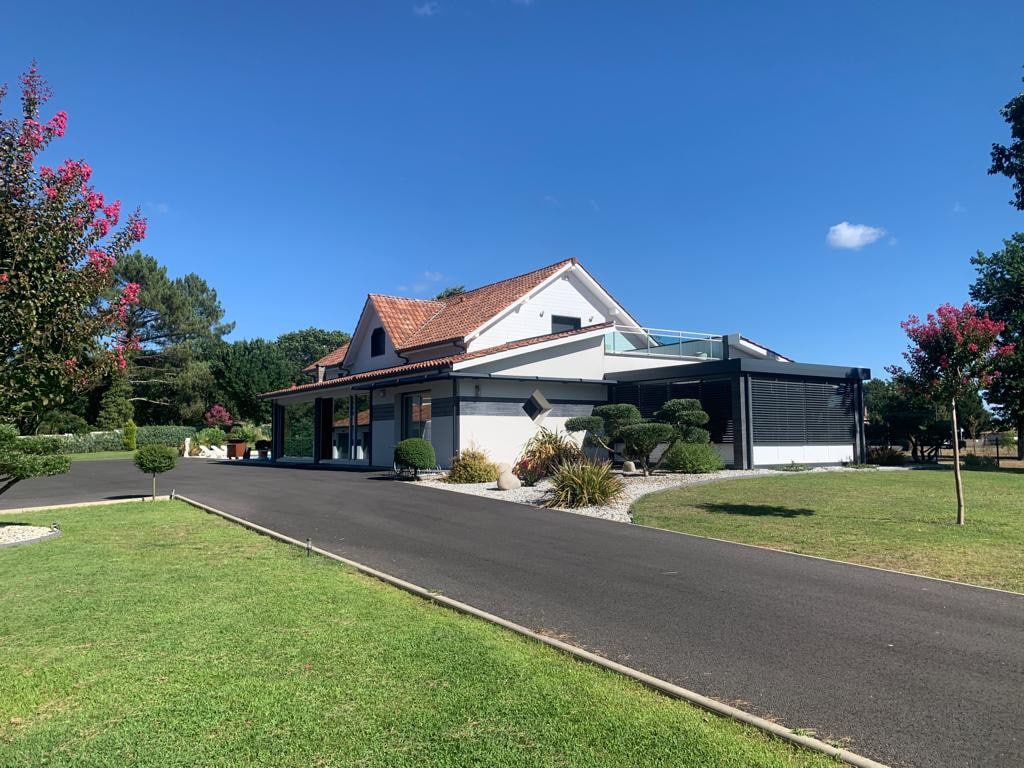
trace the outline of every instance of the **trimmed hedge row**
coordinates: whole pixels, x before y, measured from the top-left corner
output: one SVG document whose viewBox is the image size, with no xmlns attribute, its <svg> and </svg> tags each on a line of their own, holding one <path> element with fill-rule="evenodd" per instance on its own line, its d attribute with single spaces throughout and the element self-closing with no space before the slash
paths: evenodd
<svg viewBox="0 0 1024 768">
<path fill-rule="evenodd" d="M 76 453 L 88 453 L 106 451 L 124 451 L 123 430 L 115 430 L 81 435 L 38 435 L 19 438 L 18 446 L 26 453 L 38 455 L 58 455 Z M 150 426 L 137 428 L 136 441 L 137 447 L 156 444 L 177 448 L 183 444 L 186 438 L 192 437 L 195 433 L 194 428 L 179 426 Z"/>
</svg>

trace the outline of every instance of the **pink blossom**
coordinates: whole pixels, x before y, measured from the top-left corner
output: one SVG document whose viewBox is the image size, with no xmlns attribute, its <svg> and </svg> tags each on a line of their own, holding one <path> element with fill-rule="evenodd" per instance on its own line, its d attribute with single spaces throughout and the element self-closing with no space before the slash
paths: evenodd
<svg viewBox="0 0 1024 768">
<path fill-rule="evenodd" d="M 103 209 L 106 218 L 110 220 L 112 225 L 116 225 L 120 219 L 121 201 L 116 199 L 113 203 L 106 205 Z"/>
<path fill-rule="evenodd" d="M 62 138 L 65 134 L 68 118 L 66 111 L 58 111 L 50 120 L 47 124 L 47 128 L 52 134 Z"/>
<path fill-rule="evenodd" d="M 92 212 L 104 207 L 104 197 L 102 193 L 93 191 L 86 194 L 86 203 Z"/>
<path fill-rule="evenodd" d="M 101 237 L 105 236 L 109 231 L 111 226 L 110 221 L 104 218 L 97 218 L 92 223 L 93 228 L 99 235 Z"/>
<path fill-rule="evenodd" d="M 56 189 L 52 187 L 44 187 L 43 190 L 45 194 L 48 198 L 52 200 L 56 198 L 58 193 Z"/>
<path fill-rule="evenodd" d="M 100 273 L 105 273 L 115 265 L 115 257 L 99 249 L 90 249 L 88 252 L 89 266 L 96 268 Z"/>
<path fill-rule="evenodd" d="M 54 173 L 52 168 L 48 166 L 41 166 L 39 170 L 40 175 L 42 179 L 47 180 L 53 177 Z"/>
<path fill-rule="evenodd" d="M 10 278 L 8 273 L 6 272 L 2 272 L 4 273 L 0 273 L 0 284 L 8 283 Z"/>
<path fill-rule="evenodd" d="M 127 283 L 122 290 L 121 301 L 127 304 L 139 304 L 140 285 L 137 283 Z"/>
<path fill-rule="evenodd" d="M 73 219 L 74 226 L 78 229 L 83 229 L 85 226 L 85 219 L 81 216 L 75 216 Z"/>
<path fill-rule="evenodd" d="M 145 238 L 147 229 L 147 219 L 139 218 L 131 222 L 130 231 L 135 240 L 141 240 Z"/>
</svg>

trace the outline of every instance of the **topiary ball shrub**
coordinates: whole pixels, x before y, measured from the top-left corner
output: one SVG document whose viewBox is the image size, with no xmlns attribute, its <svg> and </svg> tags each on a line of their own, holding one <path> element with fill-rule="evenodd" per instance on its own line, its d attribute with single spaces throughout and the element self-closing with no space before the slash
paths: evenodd
<svg viewBox="0 0 1024 768">
<path fill-rule="evenodd" d="M 667 424 L 656 422 L 644 422 L 629 425 L 622 428 L 619 432 L 619 436 L 624 444 L 624 455 L 628 458 L 638 462 L 645 476 L 650 474 L 650 455 L 658 446 L 671 440 L 674 433 L 673 427 Z"/>
<path fill-rule="evenodd" d="M 156 500 L 156 475 L 170 470 L 175 467 L 178 456 L 177 450 L 167 446 L 155 444 L 151 444 L 138 449 L 135 454 L 134 463 L 140 471 L 152 475 L 153 483 L 153 499 Z"/>
<path fill-rule="evenodd" d="M 396 467 L 400 469 L 412 469 L 417 478 L 419 470 L 427 470 L 436 467 L 437 463 L 435 452 L 430 442 L 421 438 L 409 438 L 402 441 L 396 446 L 394 455 Z"/>
<path fill-rule="evenodd" d="M 703 474 L 715 472 L 724 469 L 724 462 L 713 445 L 706 443 L 686 443 L 678 442 L 668 450 L 663 458 L 663 466 L 670 471 L 688 474 Z"/>
<path fill-rule="evenodd" d="M 623 493 L 624 485 L 620 477 L 614 474 L 610 462 L 594 463 L 587 461 L 580 461 L 558 465 L 551 476 L 553 486 L 552 497 L 546 506 L 553 507 L 576 508 L 591 506 L 603 506 L 613 501 Z"/>
<path fill-rule="evenodd" d="M 465 449 L 457 456 L 452 459 L 451 468 L 444 482 L 458 484 L 493 482 L 497 480 L 499 474 L 498 465 L 490 460 L 485 451 L 477 449 Z"/>
</svg>

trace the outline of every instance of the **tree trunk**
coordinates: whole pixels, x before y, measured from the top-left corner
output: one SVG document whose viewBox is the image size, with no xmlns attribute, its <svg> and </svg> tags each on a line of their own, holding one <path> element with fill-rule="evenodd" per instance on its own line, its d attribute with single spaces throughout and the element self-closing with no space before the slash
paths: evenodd
<svg viewBox="0 0 1024 768">
<path fill-rule="evenodd" d="M 957 500 L 957 525 L 964 525 L 965 521 L 964 517 L 965 511 L 964 496 L 960 463 L 959 434 L 957 416 L 957 406 L 954 398 L 951 409 L 953 438 L 952 437 L 953 451 L 953 463 Z"/>
<path fill-rule="evenodd" d="M 157 477 L 156 473 L 152 473 L 152 498 L 155 503 L 156 500 L 156 477 Z"/>
</svg>

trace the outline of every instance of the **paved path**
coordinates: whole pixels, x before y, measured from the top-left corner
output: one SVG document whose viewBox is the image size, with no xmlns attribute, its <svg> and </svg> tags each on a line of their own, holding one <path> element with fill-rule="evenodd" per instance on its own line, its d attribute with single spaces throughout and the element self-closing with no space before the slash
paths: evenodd
<svg viewBox="0 0 1024 768">
<path fill-rule="evenodd" d="M 1024 597 L 821 561 L 384 480 L 373 474 L 231 465 L 189 459 L 159 481 L 162 493 L 174 489 L 217 507 L 440 592 L 525 625 L 566 636 L 581 645 L 681 685 L 830 739 L 848 740 L 848 747 L 893 766 L 1024 766 Z M 0 497 L 0 508 L 145 494 L 150 481 L 127 461 L 75 463 L 69 476 L 28 481 Z"/>
</svg>

